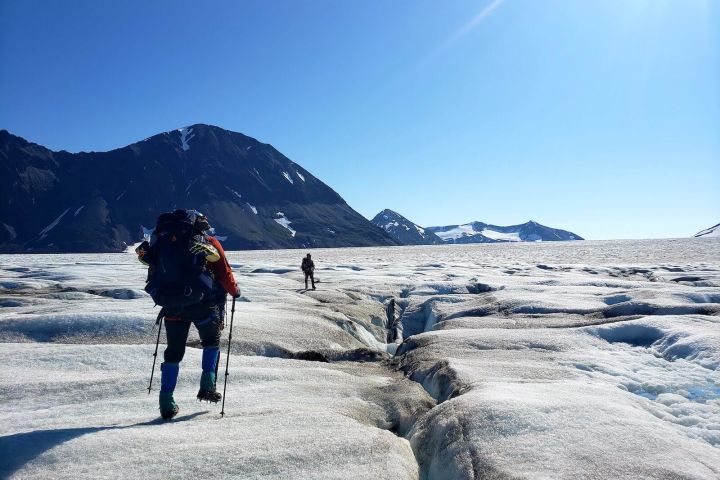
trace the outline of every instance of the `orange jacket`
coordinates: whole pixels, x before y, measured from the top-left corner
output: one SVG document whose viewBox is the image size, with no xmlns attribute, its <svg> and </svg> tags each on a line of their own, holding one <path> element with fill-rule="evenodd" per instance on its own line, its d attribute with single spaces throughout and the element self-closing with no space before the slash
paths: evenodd
<svg viewBox="0 0 720 480">
<path fill-rule="evenodd" d="M 206 240 L 216 248 L 221 257 L 219 261 L 213 262 L 207 264 L 215 279 L 219 282 L 226 292 L 232 296 L 238 296 L 240 292 L 239 288 L 234 278 L 231 267 L 228 262 L 223 248 L 219 240 L 212 236 L 205 236 Z"/>
</svg>

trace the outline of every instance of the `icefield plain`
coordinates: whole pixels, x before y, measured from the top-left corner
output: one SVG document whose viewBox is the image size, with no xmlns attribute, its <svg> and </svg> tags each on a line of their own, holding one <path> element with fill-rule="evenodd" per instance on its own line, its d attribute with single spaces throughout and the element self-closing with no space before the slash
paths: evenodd
<svg viewBox="0 0 720 480">
<path fill-rule="evenodd" d="M 199 340 L 192 330 L 175 397 L 182 411 L 174 421 L 162 422 L 157 409 L 159 367 L 151 396 L 147 389 L 156 335 L 154 321 L 158 311 L 143 290 L 146 269 L 130 254 L 0 256 L 0 478 L 468 479 L 491 478 L 606 479 L 670 478 L 717 479 L 720 473 L 720 239 L 531 243 L 312 250 L 319 290 L 304 291 L 299 266 L 304 250 L 229 252 L 229 258 L 243 294 L 236 307 L 224 419 L 218 406 L 195 401 L 200 373 Z M 386 304 L 393 296 L 405 341 L 388 346 Z M 220 369 L 225 369 L 226 328 Z"/>
</svg>

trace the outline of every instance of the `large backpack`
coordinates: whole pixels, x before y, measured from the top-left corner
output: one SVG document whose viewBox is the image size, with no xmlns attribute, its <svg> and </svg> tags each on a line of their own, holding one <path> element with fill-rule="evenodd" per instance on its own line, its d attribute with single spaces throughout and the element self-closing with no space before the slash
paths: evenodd
<svg viewBox="0 0 720 480">
<path fill-rule="evenodd" d="M 150 247 L 153 253 L 153 262 L 150 267 L 145 291 L 149 294 L 157 305 L 173 309 L 180 309 L 212 299 L 213 289 L 213 280 L 206 270 L 206 261 L 204 256 L 191 253 L 190 248 L 193 242 L 205 241 L 203 235 L 196 235 L 193 226 L 193 218 L 184 210 L 175 210 L 174 212 L 161 214 L 151 238 Z"/>
</svg>

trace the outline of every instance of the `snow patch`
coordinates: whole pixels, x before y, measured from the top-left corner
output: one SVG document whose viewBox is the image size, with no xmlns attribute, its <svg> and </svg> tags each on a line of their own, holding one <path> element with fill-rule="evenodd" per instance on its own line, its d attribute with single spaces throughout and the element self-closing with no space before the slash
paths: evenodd
<svg viewBox="0 0 720 480">
<path fill-rule="evenodd" d="M 482 232 L 475 230 L 472 224 L 467 224 L 463 225 L 459 225 L 453 228 L 446 231 L 439 231 L 433 232 L 444 241 L 451 240 L 455 240 L 463 237 L 476 235 Z"/>
<path fill-rule="evenodd" d="M 384 225 L 383 228 L 387 231 L 391 231 L 389 230 L 393 227 L 399 227 L 399 223 L 397 221 L 393 221 Z"/>
<path fill-rule="evenodd" d="M 258 214 L 257 209 L 256 207 L 251 204 L 247 202 L 245 203 L 256 216 Z"/>
<path fill-rule="evenodd" d="M 177 129 L 181 136 L 180 141 L 181 139 L 181 147 L 183 151 L 187 151 L 190 149 L 189 142 L 195 136 L 192 132 L 192 128 L 183 127 L 184 128 Z"/>
<path fill-rule="evenodd" d="M 242 195 L 228 186 L 226 185 L 225 187 L 239 199 L 242 199 Z"/>
<path fill-rule="evenodd" d="M 141 228 L 143 233 L 143 239 L 149 241 L 151 236 L 154 231 L 154 228 L 147 228 L 142 225 L 141 224 Z"/>
<path fill-rule="evenodd" d="M 197 182 L 197 177 L 189 182 L 186 188 L 186 196 L 189 196 L 190 190 L 193 185 Z"/>
<path fill-rule="evenodd" d="M 522 241 L 519 232 L 509 232 L 505 233 L 485 228 L 480 233 L 485 236 L 491 239 L 501 241 L 518 242 Z M 528 239 L 533 236 L 532 234 Z"/>
<path fill-rule="evenodd" d="M 43 229 L 39 232 L 40 238 L 44 238 L 50 231 L 58 225 L 61 220 L 70 209 L 71 208 L 67 208 L 64 212 L 59 215 L 56 219 Z"/>
<path fill-rule="evenodd" d="M 287 180 L 289 182 L 292 184 L 294 184 L 294 182 L 290 176 L 287 172 L 283 172 L 283 175 Z"/>
<path fill-rule="evenodd" d="M 295 171 L 296 175 L 304 182 L 305 182 L 305 177 L 301 174 L 299 172 Z"/>
<path fill-rule="evenodd" d="M 277 212 L 276 215 L 280 217 L 273 220 L 285 228 L 290 232 L 292 237 L 294 237 L 296 233 L 296 231 L 291 228 L 290 227 L 291 221 L 288 220 L 285 216 L 283 212 Z"/>
</svg>

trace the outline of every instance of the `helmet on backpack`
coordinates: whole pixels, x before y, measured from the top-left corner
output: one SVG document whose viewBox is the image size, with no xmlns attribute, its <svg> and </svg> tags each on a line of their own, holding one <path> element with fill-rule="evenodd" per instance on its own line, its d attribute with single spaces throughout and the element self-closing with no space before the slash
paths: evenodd
<svg viewBox="0 0 720 480">
<path fill-rule="evenodd" d="M 193 224 L 193 228 L 197 231 L 195 232 L 201 233 L 212 229 L 206 216 L 200 212 L 196 210 L 188 210 L 186 211 L 189 221 Z"/>
</svg>

